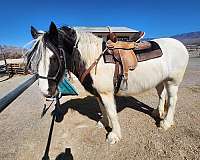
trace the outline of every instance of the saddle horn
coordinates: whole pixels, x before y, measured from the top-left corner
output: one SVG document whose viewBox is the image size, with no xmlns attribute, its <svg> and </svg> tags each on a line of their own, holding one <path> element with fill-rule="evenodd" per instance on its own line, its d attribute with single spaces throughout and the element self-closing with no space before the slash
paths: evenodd
<svg viewBox="0 0 200 160">
<path fill-rule="evenodd" d="M 110 27 L 108 25 L 107 27 L 109 31 L 109 33 L 107 37 L 107 40 L 110 40 L 115 43 L 117 42 L 117 38 L 116 34 L 112 32 Z"/>
</svg>

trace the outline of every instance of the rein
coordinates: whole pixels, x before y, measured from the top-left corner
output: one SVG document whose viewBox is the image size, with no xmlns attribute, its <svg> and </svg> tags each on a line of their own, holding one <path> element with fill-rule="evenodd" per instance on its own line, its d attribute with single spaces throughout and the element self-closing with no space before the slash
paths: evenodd
<svg viewBox="0 0 200 160">
<path fill-rule="evenodd" d="M 104 50 L 99 56 L 91 65 L 86 71 L 81 74 L 80 78 L 80 82 L 82 83 L 87 75 L 89 74 L 91 70 L 95 67 L 95 74 L 96 76 L 97 65 L 99 61 L 105 52 L 108 48 L 106 47 Z"/>
</svg>

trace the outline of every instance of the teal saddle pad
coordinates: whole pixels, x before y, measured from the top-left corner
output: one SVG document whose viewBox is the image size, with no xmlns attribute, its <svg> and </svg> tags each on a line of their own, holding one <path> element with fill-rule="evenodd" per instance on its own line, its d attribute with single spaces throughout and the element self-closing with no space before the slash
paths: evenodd
<svg viewBox="0 0 200 160">
<path fill-rule="evenodd" d="M 58 89 L 62 96 L 71 95 L 78 95 L 78 93 L 76 89 L 69 81 L 65 76 L 62 81 L 59 83 L 58 88 Z"/>
</svg>

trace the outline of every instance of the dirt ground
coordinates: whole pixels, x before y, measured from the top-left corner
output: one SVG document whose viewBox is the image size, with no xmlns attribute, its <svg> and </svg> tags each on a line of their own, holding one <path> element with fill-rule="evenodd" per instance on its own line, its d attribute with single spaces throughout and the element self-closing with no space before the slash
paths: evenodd
<svg viewBox="0 0 200 160">
<path fill-rule="evenodd" d="M 50 159 L 63 160 L 147 160 L 145 159 L 154 160 L 172 159 L 175 160 L 200 160 L 200 58 L 191 58 L 186 72 L 184 80 L 179 90 L 175 119 L 176 125 L 167 131 L 160 130 L 156 125 L 154 120 L 151 116 L 151 110 L 157 106 L 158 100 L 155 90 L 151 90 L 142 94 L 133 97 L 118 97 L 117 101 L 119 121 L 121 125 L 123 138 L 118 144 L 110 145 L 105 142 L 106 135 L 107 133 L 105 129 L 100 129 L 95 126 L 99 116 L 100 109 L 94 97 L 85 92 L 78 82 L 74 80 L 74 85 L 78 88 L 79 96 L 73 96 L 65 97 L 61 98 L 64 117 L 60 123 L 55 122 L 50 152 Z M 51 112 L 54 107 L 51 107 L 42 119 L 41 116 L 44 101 L 38 89 L 37 82 L 21 95 L 0 114 L 0 160 L 36 160 L 41 159 L 44 153 L 52 117 Z M 16 76 L 9 80 L 0 83 L 0 97 L 7 91 L 11 89 L 18 84 L 25 78 Z"/>
</svg>

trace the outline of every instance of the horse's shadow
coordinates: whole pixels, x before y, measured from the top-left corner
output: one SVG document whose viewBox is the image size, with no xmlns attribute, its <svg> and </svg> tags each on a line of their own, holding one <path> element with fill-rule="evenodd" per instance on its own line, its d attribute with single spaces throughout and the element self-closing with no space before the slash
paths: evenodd
<svg viewBox="0 0 200 160">
<path fill-rule="evenodd" d="M 58 118 L 57 116 L 57 122 L 61 122 L 63 119 L 65 114 L 68 112 L 69 108 L 70 108 L 77 111 L 81 114 L 86 116 L 91 119 L 97 122 L 101 119 L 101 113 L 99 105 L 95 97 L 93 96 L 88 96 L 84 98 L 82 98 L 72 99 L 62 104 L 61 105 L 60 110 L 61 108 L 61 111 Z M 152 115 L 152 111 L 155 109 L 151 107 L 136 99 L 132 97 L 121 97 L 116 96 L 115 99 L 116 99 L 117 111 L 118 112 L 120 112 L 127 107 L 143 113 L 148 115 L 154 119 L 157 125 L 159 123 L 160 119 Z"/>
</svg>

